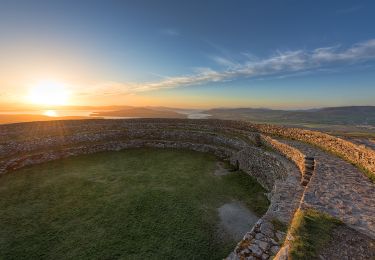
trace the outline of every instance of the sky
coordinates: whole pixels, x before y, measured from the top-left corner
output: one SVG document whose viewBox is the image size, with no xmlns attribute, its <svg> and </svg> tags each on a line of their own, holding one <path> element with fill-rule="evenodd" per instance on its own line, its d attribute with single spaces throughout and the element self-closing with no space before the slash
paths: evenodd
<svg viewBox="0 0 375 260">
<path fill-rule="evenodd" d="M 166 1 L 158 0 L 110 1 L 4 0 L 0 0 L 0 106 L 47 102 L 69 105 L 116 105 L 161 106 L 199 108 L 222 107 L 262 107 L 287 109 L 353 105 L 375 105 L 375 1 L 318 1 L 290 0 L 258 1 L 244 0 Z"/>
</svg>

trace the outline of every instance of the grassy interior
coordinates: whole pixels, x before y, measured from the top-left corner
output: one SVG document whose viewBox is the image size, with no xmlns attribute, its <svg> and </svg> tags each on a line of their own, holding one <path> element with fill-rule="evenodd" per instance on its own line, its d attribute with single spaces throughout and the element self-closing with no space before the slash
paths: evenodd
<svg viewBox="0 0 375 260">
<path fill-rule="evenodd" d="M 0 178 L 0 259 L 118 259 L 220 259 L 226 256 L 234 247 L 237 241 L 222 238 L 217 233 L 219 220 L 216 209 L 223 204 L 235 200 L 242 201 L 259 216 L 266 212 L 268 202 L 264 194 L 265 190 L 252 178 L 246 174 L 237 172 L 224 176 L 213 175 L 216 159 L 212 155 L 188 151 L 145 149 L 137 149 L 118 152 L 108 152 L 75 157 L 26 168 Z"/>
<path fill-rule="evenodd" d="M 302 210 L 297 211 L 290 228 L 294 239 L 289 252 L 291 259 L 296 260 L 301 259 L 318 259 L 318 252 L 330 241 L 332 232 L 334 228 L 341 224 L 340 221 L 326 214 L 317 211 L 312 209 Z"/>
</svg>

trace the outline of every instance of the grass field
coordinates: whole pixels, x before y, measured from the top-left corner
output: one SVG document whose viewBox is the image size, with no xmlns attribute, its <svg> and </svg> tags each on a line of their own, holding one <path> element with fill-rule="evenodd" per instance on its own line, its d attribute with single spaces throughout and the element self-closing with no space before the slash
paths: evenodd
<svg viewBox="0 0 375 260">
<path fill-rule="evenodd" d="M 217 208 L 223 204 L 235 200 L 241 201 L 260 216 L 268 208 L 268 202 L 260 185 L 246 174 L 239 172 L 223 176 L 214 176 L 216 159 L 211 155 L 187 151 L 146 149 L 137 149 L 118 152 L 109 152 L 75 157 L 22 169 L 17 172 L 0 177 L 0 259 L 157 259 L 220 259 L 226 256 L 234 247 L 237 241 L 219 238 Z"/>
</svg>

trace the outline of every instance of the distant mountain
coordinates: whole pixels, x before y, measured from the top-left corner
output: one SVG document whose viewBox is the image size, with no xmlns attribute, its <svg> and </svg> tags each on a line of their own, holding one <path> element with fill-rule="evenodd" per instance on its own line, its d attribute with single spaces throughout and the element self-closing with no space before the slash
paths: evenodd
<svg viewBox="0 0 375 260">
<path fill-rule="evenodd" d="M 298 110 L 294 111 L 286 110 L 257 109 L 253 108 L 213 109 L 205 111 L 204 113 L 211 114 L 212 118 L 248 120 L 256 122 L 292 124 L 326 124 L 349 125 L 375 125 L 375 106 L 348 106 L 346 107 L 330 107 L 317 109 L 303 110 Z"/>
</svg>

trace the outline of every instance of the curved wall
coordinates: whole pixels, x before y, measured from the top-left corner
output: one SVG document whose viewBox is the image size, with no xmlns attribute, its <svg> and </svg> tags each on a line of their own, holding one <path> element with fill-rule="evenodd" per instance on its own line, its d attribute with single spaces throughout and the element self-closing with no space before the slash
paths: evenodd
<svg viewBox="0 0 375 260">
<path fill-rule="evenodd" d="M 260 257 L 264 255 L 271 256 L 276 254 L 284 239 L 286 234 L 271 224 L 275 219 L 287 225 L 291 220 L 294 213 L 299 206 L 304 188 L 300 185 L 301 175 L 303 171 L 305 155 L 298 150 L 280 142 L 260 132 L 256 125 L 235 121 L 211 120 L 155 119 L 134 119 L 130 120 L 88 120 L 40 122 L 0 125 L 0 174 L 7 173 L 26 166 L 76 155 L 129 148 L 148 147 L 186 149 L 212 153 L 223 160 L 227 160 L 258 180 L 261 185 L 267 189 L 270 206 L 267 212 L 237 246 L 234 255 L 244 255 L 251 246 L 256 236 L 264 236 L 267 244 L 261 251 Z"/>
<path fill-rule="evenodd" d="M 266 134 L 270 134 L 297 140 L 309 143 L 320 147 L 328 151 L 332 152 L 357 165 L 368 171 L 372 176 L 375 176 L 375 151 L 366 147 L 362 145 L 358 145 L 340 138 L 316 131 L 314 131 L 296 128 L 289 128 L 270 125 L 252 125 L 260 131 Z"/>
</svg>

